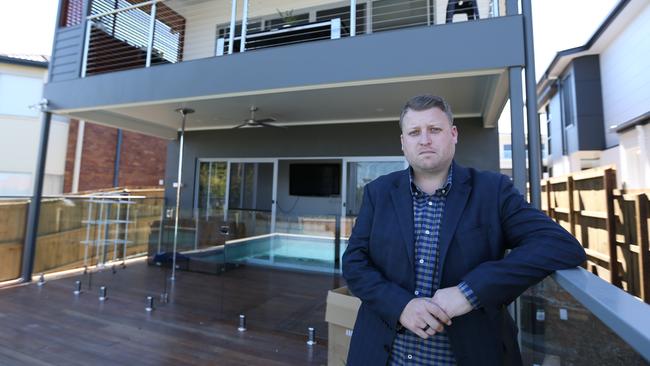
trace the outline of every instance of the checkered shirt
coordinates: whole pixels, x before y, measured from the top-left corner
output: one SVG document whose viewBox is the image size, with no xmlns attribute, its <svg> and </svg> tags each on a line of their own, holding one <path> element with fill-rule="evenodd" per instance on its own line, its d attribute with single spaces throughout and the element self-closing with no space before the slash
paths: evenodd
<svg viewBox="0 0 650 366">
<path fill-rule="evenodd" d="M 415 247 L 415 295 L 419 297 L 432 297 L 439 286 L 440 276 L 438 272 L 439 252 L 439 247 L 438 243 L 441 220 L 444 212 L 446 198 L 452 184 L 453 165 L 449 170 L 446 183 L 431 195 L 426 194 L 415 185 L 412 168 L 410 169 L 411 189 L 413 204 Z M 430 365 L 455 365 L 456 361 L 446 332 L 438 333 L 425 340 L 403 327 L 398 333 L 393 343 L 389 361 L 390 366 L 407 365 L 421 366 Z M 458 286 L 473 306 L 478 307 L 478 300 L 470 288 L 462 281 Z"/>
</svg>

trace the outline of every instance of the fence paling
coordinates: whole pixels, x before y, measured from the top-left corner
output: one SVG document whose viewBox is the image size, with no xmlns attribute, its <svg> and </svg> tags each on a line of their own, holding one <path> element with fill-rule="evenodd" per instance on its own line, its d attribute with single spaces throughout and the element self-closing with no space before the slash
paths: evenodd
<svg viewBox="0 0 650 366">
<path fill-rule="evenodd" d="M 636 196 L 635 205 L 635 211 L 637 219 L 637 237 L 639 249 L 638 259 L 639 265 L 639 283 L 640 297 L 650 304 L 650 272 L 649 263 L 650 259 L 648 221 L 648 207 L 649 205 L 648 196 L 644 194 L 640 194 Z"/>
<path fill-rule="evenodd" d="M 616 173 L 613 167 L 585 171 L 562 177 L 556 177 L 542 181 L 545 203 L 545 211 L 548 216 L 563 226 L 581 241 L 588 256 L 586 268 L 614 284 L 650 303 L 650 258 L 648 222 L 649 201 L 646 191 L 637 191 L 633 194 L 616 191 Z M 623 239 L 619 244 L 616 234 L 622 234 Z"/>
</svg>

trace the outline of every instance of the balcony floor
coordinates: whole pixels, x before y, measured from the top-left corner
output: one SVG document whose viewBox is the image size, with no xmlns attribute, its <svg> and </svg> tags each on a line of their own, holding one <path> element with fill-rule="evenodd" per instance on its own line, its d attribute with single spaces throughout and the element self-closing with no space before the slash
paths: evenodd
<svg viewBox="0 0 650 366">
<path fill-rule="evenodd" d="M 327 363 L 327 325 L 324 321 L 326 290 L 339 286 L 340 278 L 336 276 L 283 271 L 251 267 L 239 267 L 218 276 L 177 271 L 177 278 L 169 290 L 169 303 L 157 303 L 168 274 L 164 269 L 140 262 L 131 264 L 125 269 L 118 268 L 115 274 L 109 269 L 91 274 L 92 287 L 88 290 L 88 278 L 81 275 L 49 281 L 42 287 L 33 284 L 0 290 L 0 365 L 114 365 L 127 364 L 154 365 L 321 365 Z M 307 326 L 316 327 L 318 344 L 310 347 L 305 344 Z M 236 329 L 240 312 L 247 315 L 248 331 L 240 334 Z M 146 295 L 156 298 L 156 308 L 151 314 L 144 311 Z M 98 287 L 107 285 L 108 299 L 103 303 L 98 300 Z M 83 282 L 83 293 L 78 296 L 73 295 L 74 280 Z"/>
</svg>

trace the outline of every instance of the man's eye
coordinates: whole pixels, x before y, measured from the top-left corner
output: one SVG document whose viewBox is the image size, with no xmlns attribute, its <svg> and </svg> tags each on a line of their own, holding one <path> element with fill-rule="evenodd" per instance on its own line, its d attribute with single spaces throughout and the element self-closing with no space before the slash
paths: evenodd
<svg viewBox="0 0 650 366">
<path fill-rule="evenodd" d="M 417 136 L 419 133 L 419 131 L 412 131 L 408 133 L 410 134 L 408 135 L 413 136 Z"/>
</svg>

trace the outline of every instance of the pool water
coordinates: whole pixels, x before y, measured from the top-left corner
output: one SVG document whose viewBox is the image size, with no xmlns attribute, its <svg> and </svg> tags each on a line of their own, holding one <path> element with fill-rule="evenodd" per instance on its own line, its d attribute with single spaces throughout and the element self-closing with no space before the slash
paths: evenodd
<svg viewBox="0 0 650 366">
<path fill-rule="evenodd" d="M 273 234 L 273 235 L 231 242 L 220 248 L 208 251 L 189 254 L 192 259 L 216 263 L 239 264 L 255 265 L 331 273 L 340 272 L 335 265 L 335 242 L 333 238 L 329 238 Z M 339 260 L 347 246 L 347 240 L 341 240 L 339 255 Z"/>
</svg>

